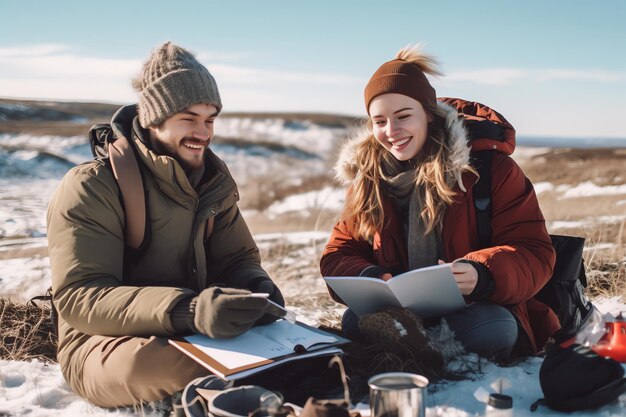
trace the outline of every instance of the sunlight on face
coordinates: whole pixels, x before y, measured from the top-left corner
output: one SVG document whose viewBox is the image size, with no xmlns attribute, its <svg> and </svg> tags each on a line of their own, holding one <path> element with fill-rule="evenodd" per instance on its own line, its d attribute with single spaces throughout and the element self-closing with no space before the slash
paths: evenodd
<svg viewBox="0 0 626 417">
<path fill-rule="evenodd" d="M 405 95 L 393 93 L 376 96 L 370 104 L 369 110 L 374 136 L 378 142 L 390 152 L 398 160 L 405 161 L 415 157 L 422 149 L 426 140 L 428 131 L 428 117 L 421 103 L 414 99 Z"/>
<path fill-rule="evenodd" d="M 156 153 L 174 158 L 183 168 L 186 172 L 203 167 L 204 162 L 204 156 L 207 148 L 213 136 L 213 129 L 214 121 L 219 112 L 215 106 L 210 104 L 197 104 L 187 108 L 181 112 L 175 114 L 156 127 L 150 127 L 150 136 L 153 148 Z"/>
</svg>

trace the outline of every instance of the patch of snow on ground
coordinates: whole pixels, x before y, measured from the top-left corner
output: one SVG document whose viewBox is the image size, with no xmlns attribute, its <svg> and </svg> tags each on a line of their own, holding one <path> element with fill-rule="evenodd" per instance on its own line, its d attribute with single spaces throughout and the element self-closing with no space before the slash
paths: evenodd
<svg viewBox="0 0 626 417">
<path fill-rule="evenodd" d="M 600 216 L 593 218 L 590 217 L 574 221 L 555 221 L 547 222 L 548 230 L 565 229 L 581 228 L 590 227 L 594 227 L 600 224 L 604 224 L 619 223 L 626 220 L 626 215 L 617 215 L 613 216 Z"/>
<path fill-rule="evenodd" d="M 626 185 L 619 185 L 599 186 L 591 182 L 583 182 L 574 187 L 567 189 L 561 198 L 565 199 L 569 198 L 597 196 L 604 195 L 617 195 L 626 194 Z"/>
<path fill-rule="evenodd" d="M 338 138 L 345 136 L 346 129 L 342 127 L 326 127 L 307 121 L 287 121 L 277 118 L 221 117 L 215 125 L 216 136 L 231 137 L 244 137 L 248 140 L 255 141 L 270 141 L 292 146 L 322 155 L 327 155 L 336 146 Z"/>
<path fill-rule="evenodd" d="M 548 230 L 562 229 L 581 228 L 585 226 L 587 224 L 586 221 L 551 221 L 553 222 L 548 222 Z"/>
<path fill-rule="evenodd" d="M 38 180 L 18 179 L 2 180 L 0 182 L 0 237 L 26 236 L 33 237 L 46 236 L 46 223 L 45 214 L 51 196 L 59 183 L 58 179 Z"/>
<path fill-rule="evenodd" d="M 530 147 L 517 147 L 512 155 L 513 159 L 519 162 L 524 160 L 529 159 L 537 155 L 543 154 L 549 152 L 551 149 L 547 147 L 536 147 L 538 148 Z"/>
<path fill-rule="evenodd" d="M 304 232 L 276 233 L 257 234 L 254 236 L 256 243 L 260 245 L 266 243 L 276 243 L 277 240 L 288 243 L 305 245 L 307 244 L 325 242 L 329 236 L 328 232 L 302 231 Z"/>
<path fill-rule="evenodd" d="M 335 211 L 339 210 L 343 207 L 345 195 L 345 190 L 328 187 L 325 188 L 300 194 L 292 195 L 280 201 L 274 202 L 267 210 L 268 214 L 275 216 L 295 211 L 317 209 L 322 209 Z"/>
<path fill-rule="evenodd" d="M 39 417 L 58 416 L 105 416 L 109 417 L 122 416 L 136 416 L 141 415 L 128 410 L 107 410 L 93 405 L 83 399 L 73 392 L 65 381 L 57 364 L 45 364 L 36 360 L 25 362 L 0 360 L 0 382 L 0 415 Z M 155 417 L 158 415 L 143 413 L 147 417 Z"/>
<path fill-rule="evenodd" d="M 50 285 L 51 281 L 50 265 L 48 257 L 39 256 L 35 257 L 6 259 L 0 261 L 0 295 L 4 297 L 11 297 L 17 300 L 28 300 L 35 296 L 45 294 L 46 290 Z"/>
<path fill-rule="evenodd" d="M 582 250 L 585 251 L 592 251 L 603 250 L 612 249 L 616 247 L 616 245 L 611 243 L 601 243 L 603 244 L 599 244 L 592 246 L 586 247 Z"/>
<path fill-rule="evenodd" d="M 553 191 L 555 187 L 552 183 L 548 182 L 539 182 L 534 184 L 534 189 L 536 194 L 539 194 L 543 192 L 549 191 Z"/>
</svg>

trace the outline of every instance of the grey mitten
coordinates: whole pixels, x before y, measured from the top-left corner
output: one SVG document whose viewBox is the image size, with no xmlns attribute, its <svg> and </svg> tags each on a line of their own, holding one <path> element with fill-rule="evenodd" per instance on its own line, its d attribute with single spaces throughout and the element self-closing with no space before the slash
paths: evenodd
<svg viewBox="0 0 626 417">
<path fill-rule="evenodd" d="M 238 289 L 211 287 L 202 291 L 197 298 L 194 319 L 194 324 L 196 331 L 213 338 L 230 338 L 240 335 L 252 327 L 259 318 L 263 316 L 269 303 L 266 298 L 252 297 L 250 291 Z"/>
</svg>

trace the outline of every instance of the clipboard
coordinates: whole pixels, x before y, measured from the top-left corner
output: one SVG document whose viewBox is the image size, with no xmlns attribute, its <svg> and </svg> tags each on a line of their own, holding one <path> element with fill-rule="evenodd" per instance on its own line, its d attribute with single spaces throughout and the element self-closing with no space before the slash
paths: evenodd
<svg viewBox="0 0 626 417">
<path fill-rule="evenodd" d="M 350 341 L 342 337 L 312 327 L 300 322 L 292 324 L 285 320 L 280 320 L 265 326 L 258 326 L 241 335 L 231 339 L 214 339 L 200 334 L 174 339 L 169 339 L 169 343 L 224 380 L 235 380 L 261 372 L 287 362 L 320 356 L 330 356 L 344 353 L 339 346 Z"/>
</svg>

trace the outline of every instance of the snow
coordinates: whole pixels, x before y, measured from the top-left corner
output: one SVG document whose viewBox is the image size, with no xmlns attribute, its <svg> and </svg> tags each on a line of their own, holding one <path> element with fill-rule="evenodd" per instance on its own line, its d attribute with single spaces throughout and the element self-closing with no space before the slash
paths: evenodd
<svg viewBox="0 0 626 417">
<path fill-rule="evenodd" d="M 547 222 L 548 228 L 549 230 L 593 227 L 599 224 L 607 224 L 620 223 L 626 219 L 626 215 L 615 215 L 613 216 L 600 216 L 593 218 L 589 217 L 574 221 L 561 221 L 559 220 L 555 221 Z"/>
<path fill-rule="evenodd" d="M 1 179 L 0 184 L 0 238 L 19 236 L 35 237 L 45 235 L 46 231 L 45 224 L 45 213 L 50 197 L 58 184 L 58 180 L 24 180 L 20 179 L 8 180 Z"/>
<path fill-rule="evenodd" d="M 0 394 L 0 415 L 43 417 L 52 416 L 128 416 L 139 415 L 127 410 L 106 410 L 95 406 L 84 400 L 72 391 L 65 381 L 58 365 L 45 364 L 39 361 L 21 362 L 0 360 L 1 379 Z M 144 414 L 148 417 L 151 414 Z"/>
<path fill-rule="evenodd" d="M 244 137 L 248 140 L 255 141 L 261 140 L 266 141 L 271 141 L 304 149 L 319 155 L 326 155 L 336 147 L 338 138 L 345 136 L 345 128 L 339 127 L 328 127 L 319 125 L 306 120 L 300 121 L 287 121 L 283 119 L 270 117 L 266 118 L 232 117 L 225 116 L 219 119 L 215 125 L 216 136 L 227 137 Z"/>
<path fill-rule="evenodd" d="M 537 195 L 543 192 L 549 191 L 553 191 L 554 189 L 554 185 L 549 182 L 539 182 L 534 184 L 534 188 L 535 192 Z"/>
<path fill-rule="evenodd" d="M 316 232 L 306 231 L 304 232 L 278 233 L 268 233 L 255 235 L 255 241 L 260 246 L 264 244 L 273 243 L 278 240 L 288 243 L 304 245 L 314 243 L 325 242 L 328 238 L 328 232 Z"/>
<path fill-rule="evenodd" d="M 290 196 L 282 200 L 274 202 L 268 209 L 268 214 L 276 216 L 294 211 L 299 211 L 315 209 L 321 210 L 322 209 L 334 211 L 340 210 L 343 206 L 345 195 L 345 190 L 328 187 L 323 188 L 323 189 Z"/>
<path fill-rule="evenodd" d="M 58 365 L 46 365 L 39 361 L 24 362 L 0 360 L 1 383 L 0 388 L 0 415 L 43 417 L 44 416 L 132 416 L 143 415 L 130 409 L 108 410 L 93 406 L 72 392 L 63 378 Z M 514 411 L 515 417 L 555 417 L 564 415 L 541 406 L 535 414 L 529 411 L 530 404 L 542 397 L 538 374 L 541 363 L 541 358 L 530 358 L 519 364 L 511 367 L 501 367 L 483 360 L 482 372 L 473 380 L 439 383 L 430 389 L 427 398 L 427 416 L 456 417 L 465 417 L 483 414 L 485 406 L 474 397 L 475 390 L 481 388 L 494 392 L 489 386 L 499 378 L 504 378 L 511 382 L 512 388 L 503 392 L 513 397 Z M 622 395 L 619 401 L 593 411 L 582 411 L 571 414 L 577 417 L 616 417 L 625 415 L 626 395 Z M 597 300 L 596 304 L 601 312 L 616 314 L 622 310 L 626 310 L 626 305 L 613 298 Z M 145 417 L 157 414 L 144 413 Z"/>
<path fill-rule="evenodd" d="M 41 256 L 31 257 L 5 259 L 0 262 L 0 296 L 23 300 L 28 300 L 35 296 L 45 294 L 47 288 L 50 286 L 51 280 L 49 258 Z"/>
<path fill-rule="evenodd" d="M 600 250 L 605 250 L 612 249 L 616 247 L 616 245 L 611 243 L 603 243 L 597 245 L 585 247 L 582 251 L 588 251 L 592 252 Z"/>
<path fill-rule="evenodd" d="M 562 196 L 563 199 L 570 198 L 596 196 L 609 195 L 617 195 L 626 194 L 626 185 L 619 185 L 599 186 L 591 182 L 583 182 L 574 187 L 567 189 Z"/>
<path fill-rule="evenodd" d="M 589 181 L 574 186 L 567 184 L 562 184 L 556 187 L 551 182 L 538 182 L 534 184 L 534 188 L 537 195 L 548 191 L 555 191 L 560 195 L 560 199 L 564 199 L 584 197 L 598 196 L 619 195 L 626 194 L 626 185 L 617 185 L 599 186 Z M 624 199 L 616 204 L 619 205 L 624 204 Z"/>
</svg>

